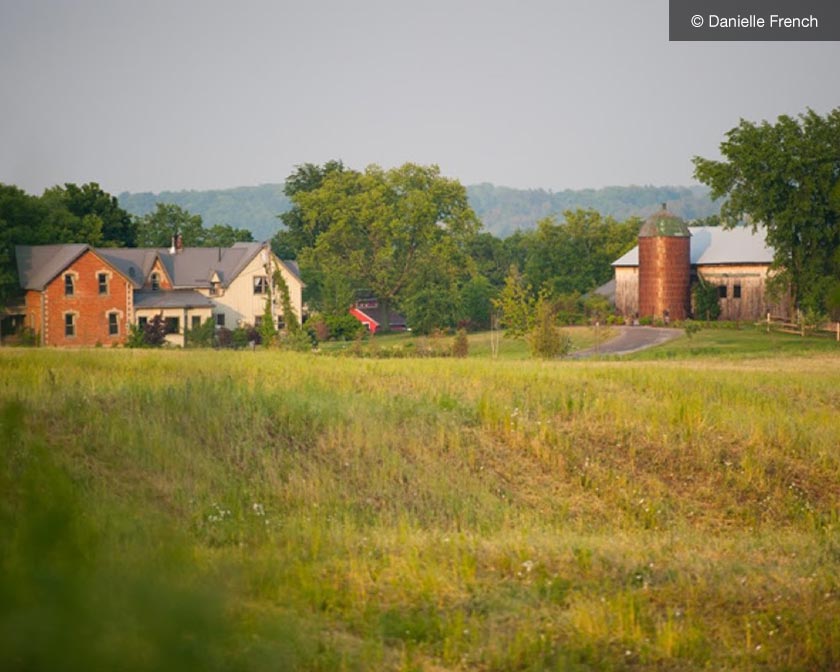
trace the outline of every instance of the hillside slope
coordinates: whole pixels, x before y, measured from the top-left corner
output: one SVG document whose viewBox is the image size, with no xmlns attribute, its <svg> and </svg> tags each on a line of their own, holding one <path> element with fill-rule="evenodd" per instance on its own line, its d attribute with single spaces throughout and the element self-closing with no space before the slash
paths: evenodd
<svg viewBox="0 0 840 672">
<path fill-rule="evenodd" d="M 613 187 L 573 191 L 520 190 L 486 184 L 467 186 L 468 200 L 488 231 L 499 237 L 505 237 L 518 229 L 527 230 L 533 228 L 538 220 L 552 214 L 562 218 L 562 212 L 571 209 L 593 209 L 621 220 L 634 215 L 646 216 L 667 202 L 672 211 L 687 219 L 703 218 L 718 212 L 719 208 L 710 199 L 705 187 Z M 283 195 L 282 186 L 267 184 L 254 187 L 241 187 L 221 190 L 148 193 L 123 193 L 119 195 L 120 205 L 132 214 L 143 215 L 153 210 L 156 202 L 173 203 L 202 216 L 206 227 L 220 223 L 250 230 L 258 241 L 272 238 L 280 225 L 277 215 L 289 209 L 289 200 Z"/>
<path fill-rule="evenodd" d="M 840 661 L 840 427 L 836 421 L 840 386 L 838 355 L 634 363 L 366 360 L 271 352 L 14 351 L 0 350 L 0 663 L 2 669 L 489 670 L 836 669 Z"/>
</svg>

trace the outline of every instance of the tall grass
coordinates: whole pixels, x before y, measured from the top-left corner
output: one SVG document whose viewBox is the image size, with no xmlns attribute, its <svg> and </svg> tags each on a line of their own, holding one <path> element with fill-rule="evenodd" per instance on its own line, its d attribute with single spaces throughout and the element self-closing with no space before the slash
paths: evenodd
<svg viewBox="0 0 840 672">
<path fill-rule="evenodd" d="M 663 362 L 549 362 L 470 360 L 370 360 L 322 358 L 291 353 L 72 351 L 0 351 L 2 471 L 2 577 L 0 581 L 0 663 L 7 669 L 122 667 L 285 669 L 827 669 L 840 665 L 840 361 L 837 355 Z"/>
</svg>

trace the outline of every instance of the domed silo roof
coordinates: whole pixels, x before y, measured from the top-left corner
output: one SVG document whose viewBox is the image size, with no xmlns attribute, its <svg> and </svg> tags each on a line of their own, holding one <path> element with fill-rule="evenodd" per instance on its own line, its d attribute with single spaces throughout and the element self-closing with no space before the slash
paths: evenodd
<svg viewBox="0 0 840 672">
<path fill-rule="evenodd" d="M 690 237 L 690 233 L 688 227 L 682 219 L 667 210 L 665 202 L 661 209 L 650 216 L 643 224 L 638 234 L 640 238 L 661 237 Z"/>
</svg>

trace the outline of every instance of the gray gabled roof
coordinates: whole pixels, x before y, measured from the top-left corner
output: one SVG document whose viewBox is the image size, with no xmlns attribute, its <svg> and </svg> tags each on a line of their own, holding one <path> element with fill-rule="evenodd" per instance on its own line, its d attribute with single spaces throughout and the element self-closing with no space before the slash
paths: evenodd
<svg viewBox="0 0 840 672">
<path fill-rule="evenodd" d="M 730 229 L 719 227 L 689 227 L 690 236 L 690 262 L 694 265 L 711 265 L 770 264 L 773 260 L 773 250 L 766 244 L 766 231 L 760 227 L 753 233 L 752 227 L 741 226 Z M 612 266 L 638 266 L 638 245 L 615 261 Z"/>
<path fill-rule="evenodd" d="M 157 250 L 146 248 L 97 248 L 96 253 L 115 268 L 132 283 L 135 289 L 142 287 L 151 270 L 157 255 Z"/>
<path fill-rule="evenodd" d="M 91 247 L 85 244 L 59 244 L 61 245 L 15 246 L 15 251 L 19 281 L 22 288 L 26 290 L 43 290 L 52 280 Z"/>
<path fill-rule="evenodd" d="M 175 288 L 209 288 L 214 274 L 217 274 L 223 287 L 228 287 L 230 284 L 263 248 L 264 243 L 236 243 L 231 247 L 188 247 L 176 254 L 171 254 L 168 249 L 162 248 L 156 251 Z"/>
<path fill-rule="evenodd" d="M 236 243 L 231 247 L 187 247 L 175 255 L 165 248 L 92 248 L 84 244 L 70 244 L 15 247 L 21 287 L 40 290 L 86 251 L 91 250 L 132 283 L 135 290 L 142 288 L 156 260 L 159 260 L 175 289 L 210 288 L 213 276 L 217 276 L 225 289 L 263 249 L 270 250 L 267 243 Z M 300 281 L 300 272 L 295 262 L 281 261 L 284 267 Z"/>
<path fill-rule="evenodd" d="M 134 305 L 135 309 L 193 308 L 205 307 L 210 308 L 215 304 L 207 297 L 194 290 L 182 290 L 156 291 L 135 291 L 134 296 Z"/>
<path fill-rule="evenodd" d="M 299 281 L 303 284 L 299 267 L 296 261 L 292 260 L 281 260 L 281 262 L 292 275 Z"/>
</svg>

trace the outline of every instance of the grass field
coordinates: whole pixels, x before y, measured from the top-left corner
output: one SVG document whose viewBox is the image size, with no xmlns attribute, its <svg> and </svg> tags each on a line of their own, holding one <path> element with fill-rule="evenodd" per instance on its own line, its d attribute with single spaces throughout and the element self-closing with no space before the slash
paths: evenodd
<svg viewBox="0 0 840 672">
<path fill-rule="evenodd" d="M 652 349 L 633 354 L 629 359 L 642 360 L 701 358 L 716 358 L 739 359 L 787 356 L 795 357 L 816 355 L 820 353 L 831 354 L 840 352 L 840 344 L 829 334 L 804 337 L 774 330 L 768 333 L 763 326 L 744 325 L 738 328 L 732 326 L 724 327 L 703 328 L 691 337 L 683 337 Z"/>
<path fill-rule="evenodd" d="M 380 357 L 393 352 L 409 354 L 424 350 L 450 353 L 454 340 L 454 336 L 426 336 L 409 333 L 400 333 L 375 336 L 366 340 L 360 347 L 352 342 L 333 341 L 319 344 L 319 352 L 333 355 L 347 353 L 366 355 L 373 353 Z M 468 357 L 485 359 L 494 357 L 493 344 L 494 338 L 496 343 L 495 358 L 505 360 L 521 360 L 531 358 L 530 347 L 525 339 L 506 338 L 501 332 L 481 332 L 468 334 L 469 349 Z M 575 326 L 563 329 L 570 336 L 573 352 L 591 347 L 597 343 L 604 343 L 617 332 L 607 326 L 598 328 Z"/>
<path fill-rule="evenodd" d="M 840 668 L 840 351 L 801 343 L 763 351 L 750 332 L 710 333 L 664 345 L 658 361 L 537 361 L 499 358 L 372 360 L 270 352 L 1 350 L 0 358 L 0 669 L 480 670 L 683 670 L 704 669 L 811 670 Z"/>
</svg>

